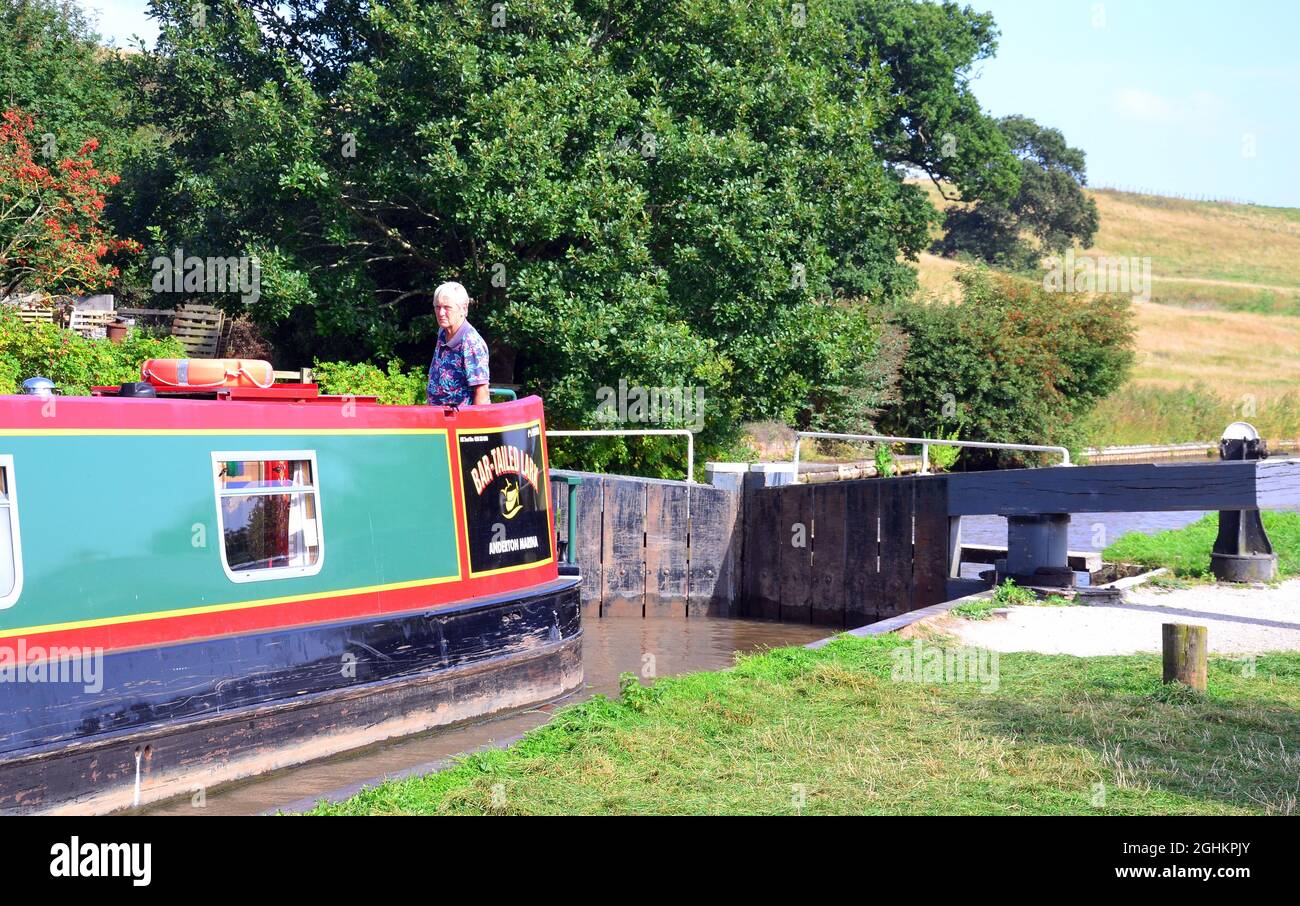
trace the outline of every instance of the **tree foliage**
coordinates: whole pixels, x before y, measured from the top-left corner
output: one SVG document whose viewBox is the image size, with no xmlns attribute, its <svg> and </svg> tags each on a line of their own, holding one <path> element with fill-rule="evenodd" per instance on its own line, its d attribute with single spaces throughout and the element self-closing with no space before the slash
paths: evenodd
<svg viewBox="0 0 1300 906">
<path fill-rule="evenodd" d="M 1079 447 L 1083 440 L 1083 418 L 1104 398 L 1124 383 L 1134 360 L 1134 327 L 1130 301 L 1124 296 L 1049 292 L 1036 282 L 971 267 L 958 273 L 963 295 L 961 302 L 899 305 L 893 313 L 911 341 L 902 373 L 903 402 L 890 410 L 884 423 L 891 431 L 908 436 L 941 437 L 960 424 L 962 438 Z M 996 458 L 970 449 L 962 455 L 968 465 Z M 1001 460 L 1020 460 L 1021 456 L 1003 455 Z"/>
<path fill-rule="evenodd" d="M 162 30 L 157 51 L 131 59 L 140 123 L 167 135 L 167 153 L 140 154 L 132 171 L 134 205 L 124 226 L 152 240 L 150 254 L 258 254 L 263 271 L 257 318 L 276 329 L 275 346 L 300 358 L 426 358 L 435 333 L 429 294 L 440 281 L 457 278 L 477 300 L 470 316 L 492 343 L 494 376 L 546 394 L 553 424 L 593 425 L 597 390 L 618 385 L 703 387 L 708 408 L 703 448 L 727 443 L 742 418 L 770 418 L 859 430 L 890 397 L 893 375 L 881 371 L 881 324 L 842 299 L 902 299 L 916 288 L 909 261 L 923 248 L 936 213 L 906 175 L 920 164 L 978 194 L 1007 190 L 1015 162 L 968 92 L 965 70 L 994 47 L 991 20 L 951 4 L 843 0 L 805 5 L 717 0 L 525 0 L 496 8 L 476 2 L 218 0 L 198 22 L 188 1 L 152 0 Z M 959 154 L 945 156 L 933 140 L 933 132 L 958 134 Z M 613 441 L 589 453 L 594 459 L 624 449 Z"/>
<path fill-rule="evenodd" d="M 261 294 L 250 312 L 289 366 L 322 360 L 321 377 L 333 390 L 417 399 L 436 328 L 430 293 L 444 279 L 464 282 L 476 300 L 469 316 L 491 342 L 494 378 L 546 396 L 552 426 L 596 426 L 602 387 L 703 388 L 706 408 L 701 453 L 726 450 L 742 420 L 769 419 L 828 430 L 865 431 L 881 418 L 907 433 L 954 429 L 934 412 L 936 393 L 959 400 L 964 434 L 1039 441 L 1072 437 L 1077 419 L 1127 368 L 1129 322 L 1117 303 L 1053 296 L 979 272 L 965 275 L 963 307 L 908 305 L 917 283 L 911 266 L 938 215 L 910 176 L 923 172 L 967 203 L 949 215 L 948 246 L 1019 268 L 1039 252 L 1091 237 L 1097 214 L 1082 194 L 1084 157 L 1057 133 L 1018 116 L 995 121 L 984 114 L 969 85 L 972 68 L 997 48 L 993 18 L 947 1 L 841 0 L 796 5 L 779 0 L 524 0 L 495 6 L 471 0 L 210 0 L 150 0 L 161 30 L 157 48 L 124 55 L 102 50 L 75 6 L 50 0 L 17 0 L 0 14 L 0 92 L 36 111 L 64 148 L 101 138 L 100 158 L 123 173 L 105 211 L 119 231 L 147 244 L 127 277 L 146 288 L 153 256 L 258 256 Z M 556 462 L 675 473 L 681 454 L 670 442 L 614 440 L 555 445 Z"/>
<path fill-rule="evenodd" d="M 1095 202 L 1083 194 L 1082 186 L 1086 184 L 1085 153 L 1068 145 L 1059 130 L 1043 127 L 1025 116 L 1010 116 L 997 123 L 1020 164 L 1019 189 L 1009 203 L 993 199 L 980 200 L 971 207 L 951 207 L 945 219 L 945 236 L 938 246 L 943 254 L 969 253 L 989 263 L 1020 269 L 1034 269 L 1040 257 L 1051 252 L 1062 253 L 1076 241 L 1086 247 L 1090 245 L 1100 223 Z"/>
<path fill-rule="evenodd" d="M 1003 128 L 984 113 L 968 82 L 972 66 L 996 53 L 997 30 L 992 16 L 952 2 L 920 3 L 909 0 L 867 0 L 853 4 L 851 39 L 855 59 L 886 76 L 891 103 L 878 127 L 879 146 L 885 159 L 925 172 L 943 191 L 945 184 L 956 186 L 962 199 L 1006 202 L 1018 192 L 1020 169 Z"/>
<path fill-rule="evenodd" d="M 49 164 L 69 155 L 94 138 L 101 147 L 101 165 L 117 173 L 123 159 L 138 146 L 134 128 L 125 116 L 124 76 L 115 66 L 115 53 L 100 46 L 99 38 L 79 4 L 70 0 L 9 0 L 0 6 L 0 108 L 20 108 L 33 117 L 40 128 L 36 143 L 41 162 Z"/>
<path fill-rule="evenodd" d="M 19 110 L 7 110 L 0 114 L 0 299 L 22 288 L 56 292 L 75 292 L 111 286 L 119 270 L 106 259 L 117 252 L 139 251 L 137 242 L 114 238 L 102 223 L 105 189 L 118 183 L 118 175 L 101 172 L 92 158 L 99 145 L 95 139 L 88 139 L 77 152 L 47 167 L 38 161 L 30 140 L 36 128 L 33 118 Z"/>
</svg>

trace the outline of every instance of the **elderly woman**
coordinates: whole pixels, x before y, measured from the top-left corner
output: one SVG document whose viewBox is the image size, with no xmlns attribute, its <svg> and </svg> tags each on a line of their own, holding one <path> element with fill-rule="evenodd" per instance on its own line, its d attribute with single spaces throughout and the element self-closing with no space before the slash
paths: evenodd
<svg viewBox="0 0 1300 906">
<path fill-rule="evenodd" d="M 427 388 L 428 405 L 484 405 L 489 403 L 489 351 L 480 334 L 466 319 L 469 297 L 465 288 L 457 282 L 448 282 L 439 286 L 434 292 L 434 310 L 440 328 L 429 372 Z"/>
</svg>

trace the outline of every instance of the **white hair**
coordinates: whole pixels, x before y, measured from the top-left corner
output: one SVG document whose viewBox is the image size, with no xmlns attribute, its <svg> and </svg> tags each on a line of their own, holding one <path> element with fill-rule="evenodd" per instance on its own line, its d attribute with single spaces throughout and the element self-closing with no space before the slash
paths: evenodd
<svg viewBox="0 0 1300 906">
<path fill-rule="evenodd" d="M 451 302 L 459 304 L 462 308 L 467 308 L 470 300 L 468 293 L 464 286 L 458 282 L 451 281 L 440 284 L 434 292 L 433 298 L 435 305 L 443 295 L 448 295 Z"/>
</svg>

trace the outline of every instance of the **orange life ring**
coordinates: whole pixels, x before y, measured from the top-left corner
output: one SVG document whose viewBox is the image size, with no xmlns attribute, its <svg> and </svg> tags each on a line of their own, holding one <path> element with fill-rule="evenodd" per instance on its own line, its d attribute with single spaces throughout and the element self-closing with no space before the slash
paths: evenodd
<svg viewBox="0 0 1300 906">
<path fill-rule="evenodd" d="M 266 389 L 274 384 L 273 368 L 269 362 L 259 360 L 223 359 L 151 359 L 144 362 L 141 370 L 142 378 L 157 387 L 193 389 L 215 389 L 231 387 L 256 387 Z"/>
</svg>

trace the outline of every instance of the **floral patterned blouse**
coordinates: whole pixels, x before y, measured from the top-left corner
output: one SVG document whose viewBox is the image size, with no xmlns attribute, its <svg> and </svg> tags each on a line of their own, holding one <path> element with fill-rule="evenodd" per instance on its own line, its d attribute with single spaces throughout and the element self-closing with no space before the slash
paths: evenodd
<svg viewBox="0 0 1300 906">
<path fill-rule="evenodd" d="M 427 401 L 429 405 L 467 405 L 472 403 L 472 388 L 489 383 L 489 352 L 485 342 L 477 331 L 468 321 L 464 321 L 450 341 L 445 336 L 445 330 L 440 329 L 429 371 L 427 387 Z"/>
</svg>

